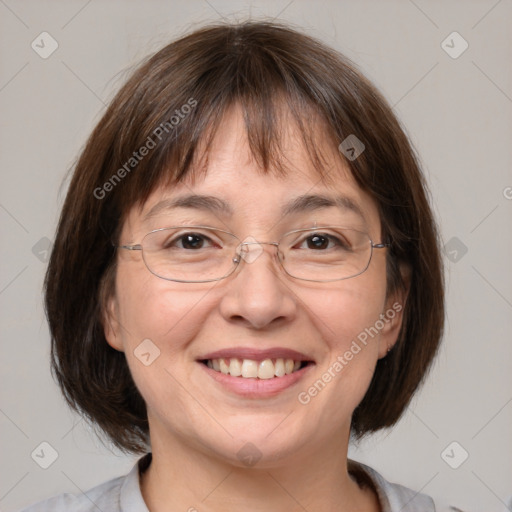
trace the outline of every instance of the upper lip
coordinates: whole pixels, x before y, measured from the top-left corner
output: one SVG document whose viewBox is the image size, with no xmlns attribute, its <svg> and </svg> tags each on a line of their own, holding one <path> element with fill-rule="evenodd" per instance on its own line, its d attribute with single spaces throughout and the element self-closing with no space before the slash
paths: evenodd
<svg viewBox="0 0 512 512">
<path fill-rule="evenodd" d="M 287 359 L 292 359 L 295 361 L 315 361 L 310 357 L 293 349 L 277 347 L 266 349 L 259 349 L 247 347 L 235 347 L 233 348 L 221 349 L 207 354 L 198 358 L 198 360 L 225 359 L 235 358 L 242 359 L 247 359 L 259 361 L 267 359 L 276 359 L 280 358 Z"/>
</svg>

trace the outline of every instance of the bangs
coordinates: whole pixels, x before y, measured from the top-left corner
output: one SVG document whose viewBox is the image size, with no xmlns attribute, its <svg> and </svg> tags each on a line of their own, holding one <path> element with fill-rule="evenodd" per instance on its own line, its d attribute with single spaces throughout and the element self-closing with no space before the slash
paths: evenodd
<svg viewBox="0 0 512 512">
<path fill-rule="evenodd" d="M 284 174 L 289 170 L 282 146 L 292 129 L 295 143 L 303 147 L 313 169 L 318 172 L 319 180 L 330 181 L 328 161 L 332 167 L 332 154 L 342 158 L 337 150 L 339 138 L 319 107 L 299 84 L 297 77 L 286 73 L 265 55 L 265 49 L 257 48 L 257 55 L 249 53 L 231 55 L 221 62 L 213 62 L 209 73 L 186 90 L 172 99 L 163 91 L 152 104 L 153 112 L 136 112 L 130 122 L 141 127 L 136 141 L 126 140 L 125 146 L 119 149 L 118 165 L 135 164 L 133 171 L 116 188 L 114 195 L 119 198 L 119 213 L 123 218 L 134 204 L 141 208 L 152 192 L 160 186 L 170 186 L 186 179 L 193 181 L 195 177 L 207 172 L 209 152 L 218 129 L 232 109 L 238 108 L 243 118 L 250 153 L 261 171 Z M 148 155 L 134 163 L 134 154 L 149 146 Z M 322 148 L 329 147 L 330 160 Z"/>
</svg>

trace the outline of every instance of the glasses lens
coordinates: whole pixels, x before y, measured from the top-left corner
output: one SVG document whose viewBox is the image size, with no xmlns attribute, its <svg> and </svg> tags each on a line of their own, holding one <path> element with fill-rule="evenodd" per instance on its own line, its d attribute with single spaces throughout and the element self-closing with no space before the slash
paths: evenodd
<svg viewBox="0 0 512 512">
<path fill-rule="evenodd" d="M 371 240 L 367 234 L 353 229 L 338 227 L 319 227 L 314 229 L 298 230 L 286 234 L 280 242 L 282 264 L 287 273 L 293 277 L 306 280 L 317 281 L 335 281 L 353 277 L 365 271 L 369 264 L 372 251 Z"/>
<path fill-rule="evenodd" d="M 234 235 L 223 231 L 204 227 L 190 226 L 182 226 L 161 229 L 153 231 L 146 235 L 143 241 L 143 257 L 147 267 L 154 274 L 163 279 L 186 282 L 202 282 L 218 280 L 228 275 L 233 271 L 236 265 L 233 260 L 238 241 Z"/>
</svg>

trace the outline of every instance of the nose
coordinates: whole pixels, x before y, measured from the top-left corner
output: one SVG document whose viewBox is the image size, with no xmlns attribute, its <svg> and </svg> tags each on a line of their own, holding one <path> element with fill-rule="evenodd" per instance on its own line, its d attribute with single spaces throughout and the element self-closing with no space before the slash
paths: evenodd
<svg viewBox="0 0 512 512">
<path fill-rule="evenodd" d="M 234 274 L 227 279 L 226 286 L 226 292 L 221 300 L 220 309 L 222 315 L 227 321 L 240 323 L 251 329 L 262 329 L 292 320 L 296 316 L 297 308 L 297 299 L 291 290 L 278 260 L 276 248 L 274 243 L 259 243 L 251 241 L 242 244 L 239 250 L 241 265 Z"/>
</svg>

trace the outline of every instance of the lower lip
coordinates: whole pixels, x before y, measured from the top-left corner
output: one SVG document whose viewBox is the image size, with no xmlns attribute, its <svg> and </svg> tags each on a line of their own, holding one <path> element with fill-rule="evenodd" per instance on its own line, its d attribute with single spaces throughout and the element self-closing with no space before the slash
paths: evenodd
<svg viewBox="0 0 512 512">
<path fill-rule="evenodd" d="M 238 395 L 248 398 L 265 398 L 275 396 L 299 382 L 309 371 L 314 365 L 310 364 L 299 370 L 281 377 L 276 377 L 269 379 L 234 377 L 214 370 L 202 363 L 198 363 L 215 381 L 228 390 Z"/>
</svg>

